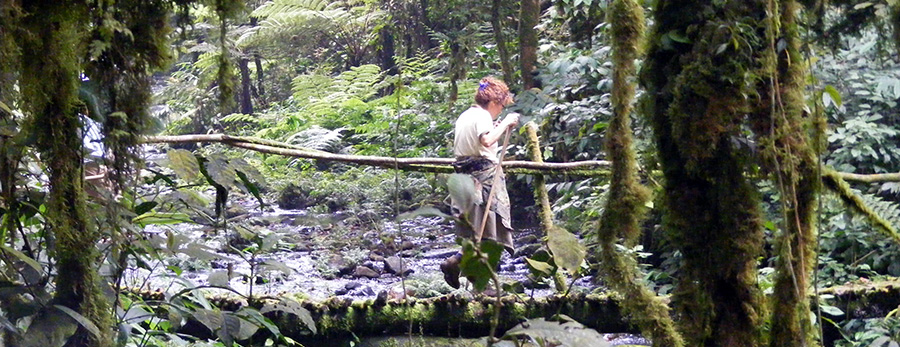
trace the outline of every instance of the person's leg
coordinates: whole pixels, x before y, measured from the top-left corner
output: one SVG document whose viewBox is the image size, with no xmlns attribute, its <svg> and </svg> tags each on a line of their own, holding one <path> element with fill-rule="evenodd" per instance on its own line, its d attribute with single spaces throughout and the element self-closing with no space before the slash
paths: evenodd
<svg viewBox="0 0 900 347">
<path fill-rule="evenodd" d="M 456 234 L 460 237 L 474 240 L 475 229 L 479 227 L 483 216 L 484 210 L 483 206 L 473 204 L 463 210 L 456 217 L 467 220 L 469 225 L 461 225 L 457 222 L 456 229 Z M 462 252 L 458 252 L 445 260 L 440 266 L 440 268 L 444 276 L 445 281 L 453 288 L 459 288 L 460 284 L 459 280 L 460 274 L 460 263 L 462 256 Z M 494 221 L 489 215 L 488 225 L 493 225 Z"/>
</svg>

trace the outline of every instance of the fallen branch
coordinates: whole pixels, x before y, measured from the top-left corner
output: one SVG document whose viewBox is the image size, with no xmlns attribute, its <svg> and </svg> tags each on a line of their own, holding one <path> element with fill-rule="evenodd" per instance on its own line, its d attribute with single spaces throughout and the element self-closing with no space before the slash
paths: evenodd
<svg viewBox="0 0 900 347">
<path fill-rule="evenodd" d="M 838 175 L 846 181 L 860 182 L 865 183 L 894 182 L 900 182 L 900 173 L 874 174 L 859 174 L 842 172 L 838 172 Z"/>
<path fill-rule="evenodd" d="M 323 301 L 299 300 L 299 304 L 309 312 L 316 326 L 315 335 L 297 316 L 276 312 L 270 312 L 265 314 L 282 334 L 312 347 L 327 342 L 355 336 L 359 337 L 400 335 L 411 333 L 435 336 L 462 337 L 480 337 L 488 334 L 496 298 L 477 295 L 453 294 L 432 298 L 399 300 L 383 298 L 356 300 L 346 297 L 332 297 Z M 619 310 L 618 297 L 604 294 L 577 294 L 566 296 L 551 296 L 539 298 L 506 295 L 501 298 L 501 317 L 499 323 L 500 332 L 505 331 L 527 319 L 540 317 L 550 318 L 558 314 L 565 315 L 588 327 L 603 332 L 636 332 Z M 249 305 L 246 299 L 228 295 L 220 296 L 207 293 L 207 299 L 213 306 L 226 311 L 236 311 Z M 159 291 L 151 292 L 129 288 L 122 291 L 152 303 L 165 301 L 165 294 Z M 212 338 L 213 334 L 202 325 L 188 323 L 178 332 L 202 338 Z M 273 298 L 259 298 L 251 305 L 259 310 L 265 301 Z"/>
<path fill-rule="evenodd" d="M 402 158 L 337 154 L 305 148 L 269 140 L 247 137 L 239 137 L 219 134 L 209 135 L 149 136 L 144 138 L 143 143 L 181 143 L 214 142 L 264 153 L 319 160 L 325 160 L 343 162 L 387 168 L 396 168 L 406 171 L 437 172 L 449 173 L 453 172 L 452 164 L 454 160 L 450 158 Z M 564 163 L 541 163 L 529 161 L 503 161 L 503 167 L 507 172 L 515 174 L 532 174 L 536 173 L 551 174 L 564 174 L 576 176 L 599 176 L 606 175 L 609 162 L 596 160 Z"/>
<path fill-rule="evenodd" d="M 221 134 L 194 135 L 162 136 L 148 136 L 144 138 L 143 143 L 181 143 L 214 142 L 264 153 L 318 160 L 325 160 L 359 164 L 387 168 L 396 168 L 406 171 L 432 172 L 439 173 L 453 173 L 452 158 L 399 158 L 375 156 L 344 155 L 306 148 L 275 141 L 251 137 L 233 136 Z M 553 163 L 530 161 L 504 161 L 502 165 L 505 171 L 512 174 L 561 174 L 584 177 L 605 176 L 609 174 L 610 162 L 602 160 Z M 900 173 L 878 174 L 860 174 L 841 172 L 834 173 L 845 181 L 868 183 L 891 182 L 900 182 Z"/>
</svg>

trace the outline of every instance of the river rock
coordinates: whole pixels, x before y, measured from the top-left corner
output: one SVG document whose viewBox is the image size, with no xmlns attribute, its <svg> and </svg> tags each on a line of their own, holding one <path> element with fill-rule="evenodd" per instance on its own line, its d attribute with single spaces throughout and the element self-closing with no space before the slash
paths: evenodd
<svg viewBox="0 0 900 347">
<path fill-rule="evenodd" d="M 225 213 L 226 218 L 231 219 L 238 217 L 246 217 L 249 213 L 247 209 L 240 205 L 237 204 L 229 206 L 226 210 Z"/>
<path fill-rule="evenodd" d="M 380 276 L 376 271 L 370 268 L 363 266 L 357 266 L 353 273 L 353 276 L 356 277 L 377 278 Z"/>
<path fill-rule="evenodd" d="M 352 281 L 345 284 L 344 288 L 348 290 L 353 290 L 363 285 L 360 282 Z"/>
<path fill-rule="evenodd" d="M 416 247 L 416 246 L 413 242 L 406 240 L 408 241 L 403 241 L 400 245 L 400 249 L 403 250 L 410 250 Z"/>
<path fill-rule="evenodd" d="M 540 244 L 527 244 L 523 246 L 516 250 L 515 254 L 518 256 L 530 256 L 534 254 L 541 246 Z"/>
<path fill-rule="evenodd" d="M 315 198 L 310 196 L 310 191 L 297 186 L 293 184 L 289 184 L 280 192 L 277 203 L 281 209 L 303 209 L 318 204 L 321 200 L 321 198 Z"/>
<path fill-rule="evenodd" d="M 413 270 L 408 268 L 408 266 L 404 267 L 403 265 L 405 265 L 401 258 L 397 256 L 392 256 L 384 259 L 384 268 L 386 272 L 397 275 L 404 276 L 411 274 Z"/>
<path fill-rule="evenodd" d="M 540 282 L 536 282 L 529 278 L 524 279 L 521 283 L 524 288 L 533 289 L 547 289 L 551 287 L 548 283 Z"/>
<path fill-rule="evenodd" d="M 330 256 L 328 262 L 328 266 L 336 271 L 340 275 L 346 275 L 352 273 L 354 269 L 355 264 L 347 260 L 342 255 L 336 254 Z"/>
<path fill-rule="evenodd" d="M 538 240 L 537 236 L 533 235 L 526 235 L 515 241 L 517 242 L 515 243 L 522 244 L 526 244 L 539 243 Z"/>
</svg>

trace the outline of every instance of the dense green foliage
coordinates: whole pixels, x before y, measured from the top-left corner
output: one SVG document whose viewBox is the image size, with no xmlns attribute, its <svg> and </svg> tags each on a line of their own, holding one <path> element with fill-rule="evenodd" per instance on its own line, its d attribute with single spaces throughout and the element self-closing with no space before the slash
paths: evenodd
<svg viewBox="0 0 900 347">
<path fill-rule="evenodd" d="M 273 323 L 276 313 L 296 318 L 303 333 L 316 333 L 310 313 L 291 299 L 263 300 L 254 287 L 295 271 L 267 256 L 296 246 L 286 236 L 235 217 L 242 205 L 259 205 L 260 210 L 301 209 L 337 236 L 352 229 L 377 229 L 376 237 L 333 237 L 326 241 L 354 264 L 365 258 L 361 246 L 397 247 L 403 238 L 380 230 L 382 222 L 418 209 L 414 214 L 446 215 L 427 206 L 442 206 L 454 177 L 307 160 L 203 143 L 149 148 L 138 145 L 141 136 L 223 133 L 276 141 L 310 151 L 395 157 L 450 157 L 454 117 L 470 106 L 479 79 L 486 75 L 502 76 L 518 95 L 510 109 L 539 124 L 543 159 L 551 162 L 613 160 L 611 177 L 547 177 L 556 225 L 528 261 L 534 282 L 551 282 L 568 294 L 567 277 L 592 276 L 606 288 L 630 294 L 623 307 L 657 345 L 816 345 L 822 343 L 818 330 L 840 328 L 844 346 L 890 345 L 900 343 L 896 311 L 884 318 L 823 321 L 807 301 L 819 288 L 900 275 L 900 245 L 880 230 L 900 227 L 900 182 L 840 183 L 830 170 L 824 191 L 818 181 L 824 169 L 859 174 L 900 173 L 900 63 L 891 40 L 900 19 L 897 1 L 762 1 L 728 2 L 558 0 L 544 3 L 384 0 L 0 1 L 0 345 L 161 346 L 214 338 L 221 345 L 294 345 Z M 480 289 L 500 283 L 495 271 L 500 248 L 466 243 L 464 271 Z M 152 298 L 132 292 L 114 294 L 132 271 L 169 279 L 177 294 Z M 109 169 L 109 180 L 95 185 L 84 178 L 95 173 L 82 148 L 89 124 L 98 124 L 106 155 L 97 162 Z M 520 221 L 535 221 L 531 176 L 507 177 Z M 181 274 L 187 268 L 214 266 L 219 251 L 235 256 L 248 272 L 240 275 L 230 268 L 213 270 L 206 284 L 197 285 Z M 236 295 L 251 306 L 217 306 L 204 296 L 205 286 Z M 508 156 L 527 159 L 524 135 L 513 134 Z M 198 321 L 207 335 L 198 338 L 178 334 Z M 234 276 L 245 276 L 246 289 L 228 286 Z M 418 292 L 439 295 L 442 292 L 423 284 Z M 672 294 L 672 313 L 659 295 Z M 832 313 L 827 296 L 817 306 Z M 213 249 L 203 239 L 222 241 Z"/>
</svg>

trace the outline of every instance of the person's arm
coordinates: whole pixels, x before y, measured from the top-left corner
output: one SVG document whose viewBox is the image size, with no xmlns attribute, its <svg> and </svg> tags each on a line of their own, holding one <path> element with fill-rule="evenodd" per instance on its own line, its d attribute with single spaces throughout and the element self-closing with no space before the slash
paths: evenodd
<svg viewBox="0 0 900 347">
<path fill-rule="evenodd" d="M 496 127 L 494 127 L 491 131 L 481 134 L 480 139 L 481 144 L 486 147 L 490 147 L 500 140 L 505 131 L 512 128 L 518 124 L 518 120 L 519 116 L 517 113 L 511 113 L 505 117 L 501 123 Z"/>
</svg>

